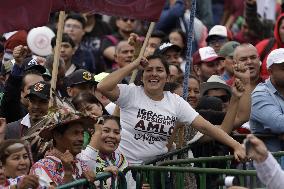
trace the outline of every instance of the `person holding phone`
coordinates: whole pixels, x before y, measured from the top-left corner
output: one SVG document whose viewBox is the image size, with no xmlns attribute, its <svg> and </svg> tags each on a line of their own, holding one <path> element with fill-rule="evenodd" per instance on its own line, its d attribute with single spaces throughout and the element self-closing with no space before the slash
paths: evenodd
<svg viewBox="0 0 284 189">
<path fill-rule="evenodd" d="M 263 141 L 251 134 L 249 134 L 248 136 L 247 134 L 246 142 L 244 143 L 247 153 L 248 158 L 252 159 L 253 160 L 253 164 L 257 172 L 257 175 L 261 182 L 267 186 L 267 188 L 272 189 L 279 189 L 283 188 L 284 184 L 284 172 L 281 168 L 277 161 L 267 149 L 267 148 L 263 142 Z"/>
</svg>

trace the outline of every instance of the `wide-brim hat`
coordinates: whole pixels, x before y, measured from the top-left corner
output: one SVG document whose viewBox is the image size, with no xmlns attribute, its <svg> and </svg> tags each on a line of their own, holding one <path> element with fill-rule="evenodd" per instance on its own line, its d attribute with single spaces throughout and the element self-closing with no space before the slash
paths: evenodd
<svg viewBox="0 0 284 189">
<path fill-rule="evenodd" d="M 81 123 L 84 128 L 84 129 L 93 128 L 96 121 L 96 119 L 95 119 L 90 116 L 89 116 L 77 111 L 75 112 L 67 108 L 62 108 L 57 111 L 52 115 L 50 120 L 45 127 L 42 128 L 39 133 L 39 136 L 46 140 L 51 140 L 53 137 L 53 132 L 55 128 L 62 127 L 67 127 L 72 123 Z"/>
<path fill-rule="evenodd" d="M 214 75 L 213 75 L 206 81 L 208 82 L 201 83 L 200 88 L 201 97 L 202 96 L 204 96 L 209 90 L 214 89 L 223 89 L 227 92 L 230 97 L 231 97 L 232 94 L 231 87 L 227 85 L 225 81 L 220 78 L 220 76 Z"/>
</svg>

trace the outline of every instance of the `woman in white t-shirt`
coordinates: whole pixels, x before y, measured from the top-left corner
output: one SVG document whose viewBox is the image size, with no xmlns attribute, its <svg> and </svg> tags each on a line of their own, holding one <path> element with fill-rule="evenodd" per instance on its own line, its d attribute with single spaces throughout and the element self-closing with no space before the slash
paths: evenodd
<svg viewBox="0 0 284 189">
<path fill-rule="evenodd" d="M 148 62 L 144 59 L 139 58 L 130 64 L 112 73 L 99 83 L 97 87 L 100 92 L 120 107 L 120 115 L 122 128 L 121 139 L 119 149 L 127 158 L 129 164 L 139 164 L 156 156 L 167 152 L 166 144 L 177 122 L 188 124 L 205 134 L 233 148 L 235 157 L 237 160 L 245 158 L 245 152 L 241 144 L 236 141 L 220 129 L 214 126 L 199 115 L 187 102 L 177 95 L 163 89 L 169 75 L 169 70 L 167 62 L 161 57 L 157 55 L 148 56 Z M 143 86 L 119 84 L 122 79 L 130 74 L 133 70 L 137 69 L 140 65 L 144 68 L 142 76 Z"/>
</svg>

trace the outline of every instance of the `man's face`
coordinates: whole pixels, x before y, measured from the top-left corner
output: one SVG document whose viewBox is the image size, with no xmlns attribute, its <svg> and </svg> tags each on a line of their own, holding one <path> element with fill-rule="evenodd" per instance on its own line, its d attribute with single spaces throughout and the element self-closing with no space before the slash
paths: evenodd
<svg viewBox="0 0 284 189">
<path fill-rule="evenodd" d="M 24 85 L 23 88 L 21 92 L 21 101 L 27 108 L 28 106 L 28 102 L 26 98 L 25 97 L 29 92 L 30 87 L 35 84 L 41 81 L 44 81 L 43 77 L 35 74 L 30 74 L 26 75 L 23 79 L 23 81 Z"/>
<path fill-rule="evenodd" d="M 74 97 L 80 93 L 83 92 L 88 92 L 92 94 L 94 94 L 95 88 L 95 86 L 89 83 L 81 83 L 83 84 L 78 84 L 71 87 L 69 87 L 67 88 L 67 92 L 70 97 Z"/>
<path fill-rule="evenodd" d="M 150 37 L 148 43 L 147 47 L 146 48 L 144 56 L 145 54 L 145 58 L 146 57 L 154 54 L 154 51 L 160 46 L 162 39 L 157 37 Z"/>
<path fill-rule="evenodd" d="M 210 62 L 202 62 L 201 65 L 197 65 L 196 69 L 198 70 L 196 72 L 197 74 L 200 78 L 202 81 L 202 82 L 206 82 L 212 75 L 216 75 L 218 74 L 219 62 L 220 61 L 214 61 Z"/>
<path fill-rule="evenodd" d="M 61 45 L 60 52 L 60 56 L 64 61 L 66 63 L 70 62 L 72 58 L 73 54 L 74 55 L 75 50 L 76 49 L 72 48 L 71 44 L 66 42 L 62 42 Z"/>
<path fill-rule="evenodd" d="M 116 24 L 120 32 L 121 31 L 123 33 L 129 33 L 129 34 L 133 32 L 135 28 L 136 24 L 136 21 L 134 19 L 122 18 L 118 18 L 116 22 Z"/>
<path fill-rule="evenodd" d="M 260 62 L 258 54 L 256 49 L 252 46 L 244 46 L 236 49 L 235 56 L 235 62 L 238 64 L 242 63 L 246 65 L 248 68 L 250 72 L 250 77 L 251 81 L 255 81 L 259 78 L 260 68 Z"/>
<path fill-rule="evenodd" d="M 227 92 L 223 89 L 210 89 L 207 93 L 208 96 L 211 96 L 216 97 L 222 100 L 222 104 L 223 112 L 227 112 L 228 107 L 229 103 L 230 97 Z"/>
<path fill-rule="evenodd" d="M 55 138 L 56 143 L 56 147 L 61 150 L 64 151 L 63 153 L 67 150 L 69 150 L 72 155 L 75 156 L 79 153 L 80 153 L 83 147 L 83 140 L 84 130 L 82 125 L 83 124 L 78 122 L 74 122 L 64 127 L 68 127 L 68 129 L 61 135 L 62 134 L 55 135 L 54 140 Z"/>
<path fill-rule="evenodd" d="M 223 37 L 213 37 L 208 41 L 208 45 L 214 49 L 217 54 L 219 52 L 221 47 L 228 41 L 228 39 Z"/>
<path fill-rule="evenodd" d="M 115 56 L 115 61 L 119 66 L 121 68 L 127 65 L 132 62 L 134 55 L 134 47 L 130 45 L 126 42 L 123 42 L 118 45 Z"/>
<path fill-rule="evenodd" d="M 82 23 L 77 20 L 73 19 L 69 19 L 65 21 L 64 28 L 64 32 L 68 34 L 75 43 L 76 44 L 78 45 L 81 41 L 83 36 L 84 36 L 85 33 Z"/>
<path fill-rule="evenodd" d="M 31 119 L 33 123 L 34 123 L 38 122 L 41 118 L 47 114 L 48 110 L 48 105 L 49 101 L 38 97 L 34 95 L 28 97 L 28 111 Z"/>
<path fill-rule="evenodd" d="M 270 77 L 272 82 L 275 86 L 275 87 L 279 92 L 279 89 L 283 90 L 284 88 L 284 81 L 283 77 L 284 73 L 284 64 L 282 63 L 280 64 L 275 64 L 271 65 L 269 69 L 268 70 L 270 74 Z"/>
<path fill-rule="evenodd" d="M 168 49 L 164 54 L 165 59 L 167 60 L 169 64 L 175 65 L 179 66 L 181 64 L 180 57 L 181 59 L 180 55 L 180 52 L 177 51 L 173 49 Z"/>
</svg>

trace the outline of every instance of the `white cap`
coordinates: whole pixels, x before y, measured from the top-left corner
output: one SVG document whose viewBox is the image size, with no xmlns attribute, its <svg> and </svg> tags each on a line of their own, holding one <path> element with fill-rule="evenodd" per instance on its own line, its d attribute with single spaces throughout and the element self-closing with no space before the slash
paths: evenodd
<svg viewBox="0 0 284 189">
<path fill-rule="evenodd" d="M 278 48 L 280 49 L 276 49 L 270 52 L 267 58 L 267 69 L 273 64 L 277 64 L 284 63 L 284 48 Z"/>
<path fill-rule="evenodd" d="M 99 74 L 94 76 L 95 81 L 98 82 L 102 81 L 105 77 L 109 75 L 109 73 L 103 72 Z"/>
<path fill-rule="evenodd" d="M 29 47 L 33 53 L 38 55 L 41 56 L 46 56 L 51 54 L 52 53 L 51 40 L 55 35 L 53 31 L 49 28 L 45 26 L 41 27 L 34 28 L 28 32 L 27 41 Z"/>
<path fill-rule="evenodd" d="M 217 75 L 213 75 L 206 81 L 209 82 L 216 82 L 221 83 L 227 85 L 225 81 L 223 80 L 221 76 Z"/>
<path fill-rule="evenodd" d="M 228 32 L 226 27 L 221 25 L 215 25 L 215 26 L 211 28 L 206 39 L 207 43 L 209 39 L 211 36 L 218 36 L 226 38 L 228 37 Z"/>
<path fill-rule="evenodd" d="M 221 60 L 225 58 L 222 57 L 217 55 L 215 51 L 212 47 L 208 46 L 209 47 L 205 47 L 201 48 L 193 54 L 193 64 L 198 64 L 202 62 L 210 62 L 218 59 Z"/>
</svg>

